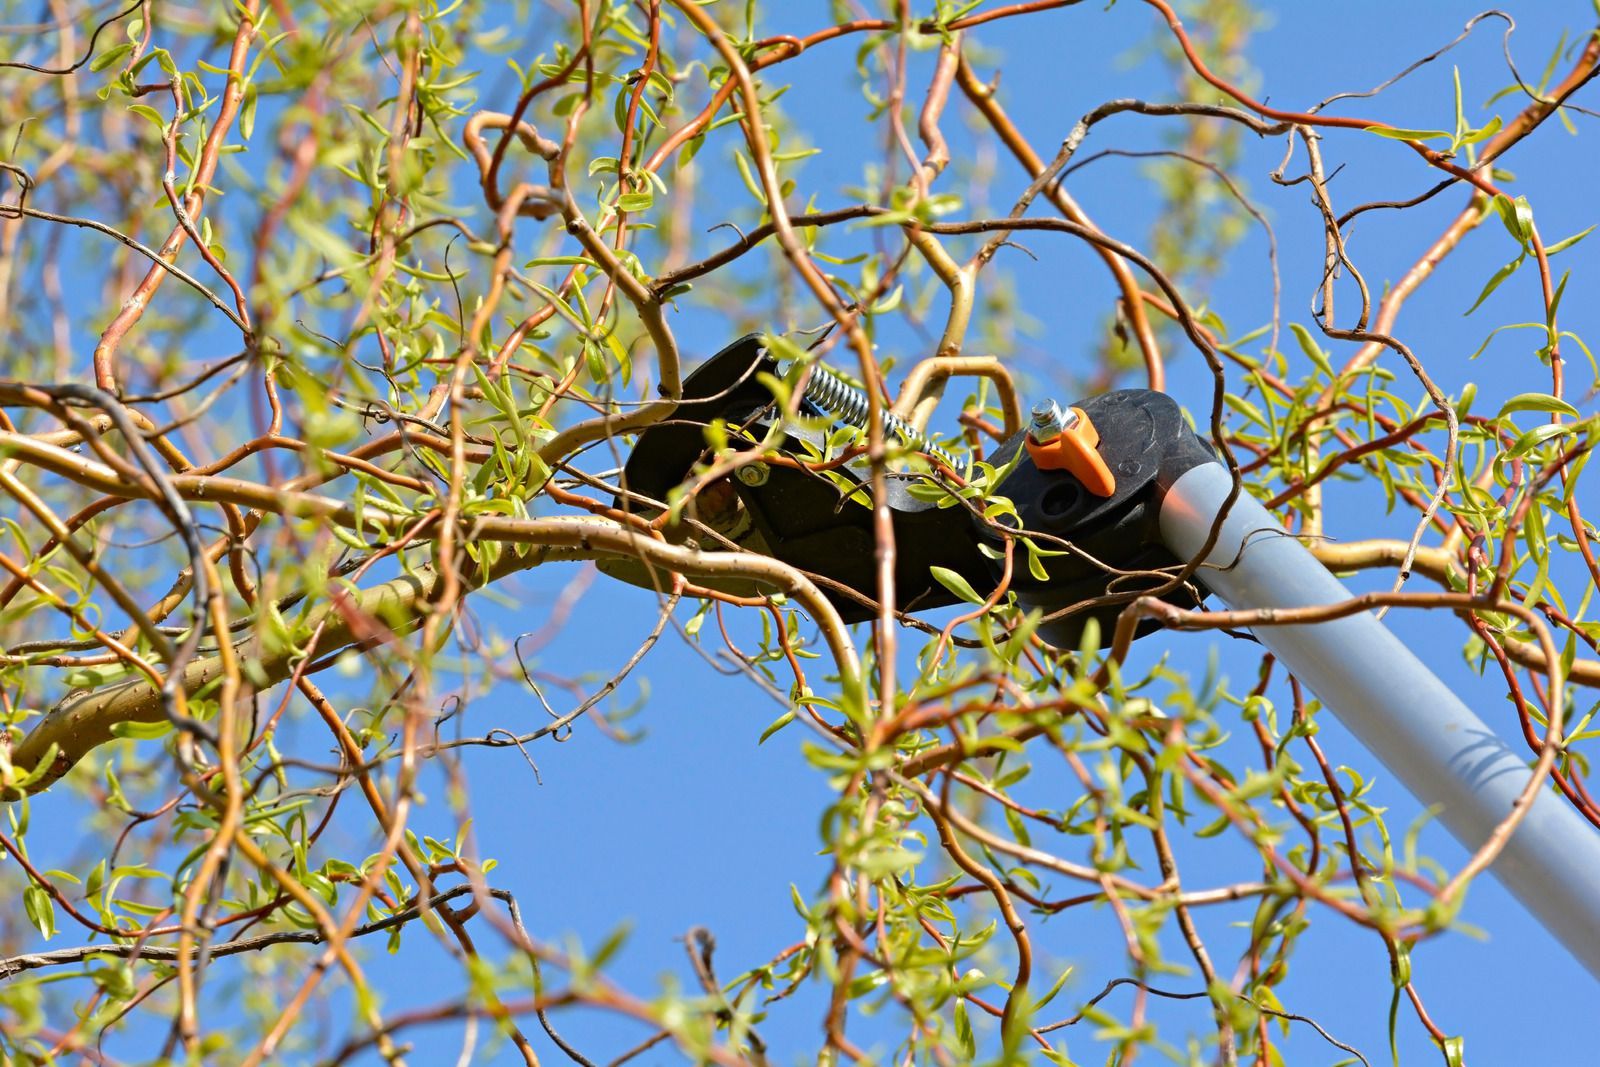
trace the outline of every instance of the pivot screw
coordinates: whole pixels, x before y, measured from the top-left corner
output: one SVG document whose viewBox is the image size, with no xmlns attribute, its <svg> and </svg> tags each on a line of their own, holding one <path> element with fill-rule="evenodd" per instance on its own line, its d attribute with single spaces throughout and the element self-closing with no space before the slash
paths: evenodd
<svg viewBox="0 0 1600 1067">
<path fill-rule="evenodd" d="M 1066 430 L 1075 426 L 1078 421 L 1077 413 L 1069 409 L 1064 412 L 1054 400 L 1048 399 L 1036 405 L 1032 410 L 1032 419 L 1030 427 L 1030 436 L 1041 443 L 1053 440 Z"/>
<path fill-rule="evenodd" d="M 752 487 L 758 487 L 766 484 L 770 476 L 770 469 L 766 464 L 758 462 L 739 467 L 736 471 L 736 477 L 742 484 Z"/>
</svg>

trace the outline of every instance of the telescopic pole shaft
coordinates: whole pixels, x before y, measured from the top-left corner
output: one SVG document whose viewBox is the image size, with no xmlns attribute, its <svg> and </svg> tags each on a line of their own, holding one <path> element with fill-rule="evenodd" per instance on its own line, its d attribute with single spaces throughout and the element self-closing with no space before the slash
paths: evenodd
<svg viewBox="0 0 1600 1067">
<path fill-rule="evenodd" d="M 1259 626 L 1254 633 L 1424 805 L 1437 806 L 1440 819 L 1462 845 L 1475 851 L 1508 814 L 1529 780 L 1529 758 L 1511 749 L 1370 612 L 1309 624 Z M 1545 788 L 1489 869 L 1595 977 L 1600 978 L 1600 835 L 1561 797 Z M 1200 580 L 1234 609 L 1299 608 L 1344 602 L 1354 595 L 1248 495 L 1242 493 L 1232 505 Z M 1192 559 L 1201 549 L 1232 487 L 1226 468 L 1209 461 L 1180 475 L 1164 496 L 1159 515 L 1162 540 L 1181 559 Z"/>
</svg>

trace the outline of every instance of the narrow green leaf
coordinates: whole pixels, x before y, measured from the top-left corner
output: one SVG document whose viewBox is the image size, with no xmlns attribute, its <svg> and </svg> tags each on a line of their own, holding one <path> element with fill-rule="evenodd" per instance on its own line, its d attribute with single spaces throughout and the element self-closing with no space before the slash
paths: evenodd
<svg viewBox="0 0 1600 1067">
<path fill-rule="evenodd" d="M 796 712 L 792 709 L 776 719 L 763 731 L 758 740 L 758 745 L 763 744 L 768 739 L 786 726 L 796 718 Z"/>
<path fill-rule="evenodd" d="M 24 891 L 24 909 L 29 920 L 46 940 L 50 939 L 55 931 L 55 915 L 54 902 L 43 888 L 37 885 L 29 885 Z"/>
<path fill-rule="evenodd" d="M 620 197 L 617 203 L 618 210 L 630 213 L 642 212 L 647 210 L 653 205 L 653 192 L 648 189 L 644 191 L 626 194 Z"/>
<path fill-rule="evenodd" d="M 1298 323 L 1290 323 L 1290 328 L 1305 355 L 1326 375 L 1331 379 L 1335 374 L 1327 355 L 1320 347 L 1306 327 Z"/>
<path fill-rule="evenodd" d="M 1512 459 L 1521 458 L 1552 438 L 1573 433 L 1574 429 L 1571 425 L 1548 423 L 1534 428 L 1521 435 L 1505 453 L 1506 457 Z"/>
<path fill-rule="evenodd" d="M 1477 298 L 1464 315 L 1470 315 L 1508 278 L 1515 273 L 1526 258 L 1526 253 L 1503 266 L 1490 278 Z"/>
<path fill-rule="evenodd" d="M 91 61 L 89 68 L 91 72 L 98 72 L 111 66 L 117 62 L 124 56 L 132 52 L 135 46 L 130 42 L 117 45 L 98 55 Z"/>
<path fill-rule="evenodd" d="M 1492 137 L 1502 128 L 1503 122 L 1499 116 L 1495 116 L 1484 126 L 1478 129 L 1467 131 L 1458 143 L 1462 145 L 1475 145 Z"/>
<path fill-rule="evenodd" d="M 1432 139 L 1447 139 L 1451 136 L 1449 132 L 1440 130 L 1429 130 L 1409 129 L 1380 126 L 1366 127 L 1366 132 L 1372 133 L 1385 138 L 1407 141 L 1422 141 Z"/>
<path fill-rule="evenodd" d="M 980 604 L 984 602 L 984 598 L 980 597 L 965 578 L 956 572 L 947 568 L 936 566 L 932 566 L 929 571 L 937 581 L 960 599 L 969 603 Z"/>
<path fill-rule="evenodd" d="M 1590 234 L 1597 226 L 1592 225 L 1571 236 L 1546 247 L 1547 256 L 1563 251 L 1577 244 Z"/>
<path fill-rule="evenodd" d="M 166 736 L 172 729 L 170 722 L 164 721 L 148 723 L 132 721 L 113 723 L 110 729 L 113 736 L 134 740 L 151 740 Z"/>
<path fill-rule="evenodd" d="M 1524 393 L 1510 399 L 1501 408 L 1499 413 L 1500 417 L 1516 412 L 1525 411 L 1538 411 L 1550 413 L 1559 413 L 1576 419 L 1579 415 L 1577 409 L 1565 401 L 1551 395 L 1539 393 Z"/>
</svg>

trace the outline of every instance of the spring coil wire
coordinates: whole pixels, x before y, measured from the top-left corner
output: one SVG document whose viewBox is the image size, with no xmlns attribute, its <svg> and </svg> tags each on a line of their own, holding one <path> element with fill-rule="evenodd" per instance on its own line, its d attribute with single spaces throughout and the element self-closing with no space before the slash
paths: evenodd
<svg viewBox="0 0 1600 1067">
<path fill-rule="evenodd" d="M 821 364 L 812 364 L 809 378 L 801 397 L 841 422 L 864 430 L 868 426 L 870 402 L 868 396 Z M 959 469 L 954 458 L 901 417 L 886 410 L 882 413 L 884 427 L 906 445 L 936 457 L 952 469 Z M 776 367 L 779 377 L 787 378 L 797 364 L 793 361 L 782 361 Z"/>
</svg>

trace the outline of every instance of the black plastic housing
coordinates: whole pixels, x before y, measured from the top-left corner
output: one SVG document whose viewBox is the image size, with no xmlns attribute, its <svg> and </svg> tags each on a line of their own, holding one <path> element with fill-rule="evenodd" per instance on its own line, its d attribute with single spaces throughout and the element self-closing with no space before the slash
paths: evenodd
<svg viewBox="0 0 1600 1067">
<path fill-rule="evenodd" d="M 1124 389 L 1078 402 L 1099 433 L 1099 451 L 1115 476 L 1117 488 L 1110 498 L 1095 497 L 1066 471 L 1040 471 L 1026 453 L 993 493 L 1010 499 L 1037 546 L 1064 554 L 1043 557 L 1047 579 L 1034 578 L 1020 554 L 1014 561 L 1011 586 L 1023 604 L 1052 614 L 1040 634 L 1058 647 L 1076 647 L 1086 619 L 1095 617 L 1108 634 L 1121 605 L 1072 610 L 1109 592 L 1136 594 L 1152 589 L 1161 579 L 1124 573 L 1178 565 L 1159 538 L 1158 517 L 1161 492 L 1185 471 L 1213 458 L 1209 448 L 1190 429 L 1178 405 L 1163 393 Z M 768 554 L 813 576 L 847 623 L 873 619 L 877 572 L 871 507 L 818 473 L 777 464 L 763 464 L 754 477 L 729 478 L 702 496 L 719 514 L 722 535 L 748 549 Z M 623 470 L 623 486 L 628 490 L 663 503 L 710 454 L 704 429 L 716 419 L 763 437 L 776 414 L 772 394 L 759 375 L 778 371 L 761 334 L 744 336 L 709 359 L 684 380 L 684 401 L 672 418 L 643 430 Z M 910 495 L 904 475 L 890 480 L 888 500 L 895 537 L 897 602 L 910 612 L 955 604 L 958 599 L 933 577 L 929 568 L 942 567 L 961 575 L 981 596 L 995 589 L 1002 565 L 979 550 L 982 543 L 998 554 L 1005 539 L 961 506 L 942 506 Z M 631 561 L 612 561 L 601 568 L 634 584 L 653 586 L 659 579 Z M 1023 432 L 1004 442 L 989 461 L 1002 469 L 1023 446 Z M 799 454 L 803 438 L 820 445 L 822 434 L 788 428 L 783 447 Z M 616 507 L 652 515 L 659 513 L 619 495 Z M 858 473 L 847 465 L 836 472 L 861 485 Z M 691 528 L 681 523 L 669 536 L 691 537 Z M 723 582 L 727 592 L 756 592 Z M 701 538 L 702 548 L 715 549 L 716 542 Z M 1190 607 L 1195 601 L 1178 596 L 1174 601 Z M 802 407 L 809 417 L 824 413 Z"/>
<path fill-rule="evenodd" d="M 765 465 L 765 481 L 754 485 L 728 479 L 751 523 L 751 530 L 733 539 L 823 579 L 822 588 L 847 623 L 874 618 L 874 610 L 834 586 L 838 585 L 875 599 L 877 576 L 871 509 L 819 474 L 775 464 Z M 771 392 L 757 375 L 776 373 L 777 366 L 759 333 L 742 337 L 702 364 L 684 380 L 684 402 L 671 419 L 643 431 L 623 470 L 624 486 L 662 502 L 708 454 L 704 428 L 719 417 L 732 426 L 747 425 L 757 438 L 766 431 L 776 411 Z M 978 550 L 976 532 L 965 510 L 956 506 L 943 508 L 911 496 L 903 480 L 890 480 L 889 501 L 896 548 L 895 578 L 898 604 L 910 611 L 956 604 L 957 598 L 931 576 L 934 565 L 955 571 L 977 590 L 988 590 L 995 584 L 986 560 Z M 789 447 L 799 451 L 798 437 L 810 437 L 820 445 L 821 435 L 789 430 Z M 860 484 L 857 474 L 846 466 L 838 472 Z M 636 578 L 619 566 L 613 572 L 633 582 Z M 615 506 L 630 507 L 620 496 Z M 804 414 L 821 416 L 814 408 Z"/>
<path fill-rule="evenodd" d="M 1014 561 L 1012 587 L 1025 607 L 1042 609 L 1048 617 L 1039 633 L 1054 645 L 1071 648 L 1077 645 L 1086 619 L 1096 618 L 1107 636 L 1122 605 L 1072 610 L 1109 592 L 1139 594 L 1166 582 L 1164 577 L 1123 573 L 1174 567 L 1180 563 L 1162 543 L 1158 524 L 1162 490 L 1187 469 L 1212 459 L 1211 451 L 1191 430 L 1178 405 L 1167 395 L 1149 390 L 1121 390 L 1077 402 L 1099 434 L 1098 450 L 1115 477 L 1117 487 L 1111 497 L 1096 497 L 1066 470 L 1040 470 L 1027 455 L 993 491 L 1013 502 L 1024 529 L 1041 550 L 1065 553 L 1041 559 L 1049 578 L 1035 578 L 1021 558 Z M 999 447 L 991 461 L 1002 468 L 1024 445 L 1025 433 L 1016 433 Z M 981 534 L 997 550 L 1003 542 L 1000 533 L 986 528 Z M 1194 607 L 1194 599 L 1178 596 L 1172 602 Z M 990 561 L 997 580 L 1000 565 Z"/>
</svg>

